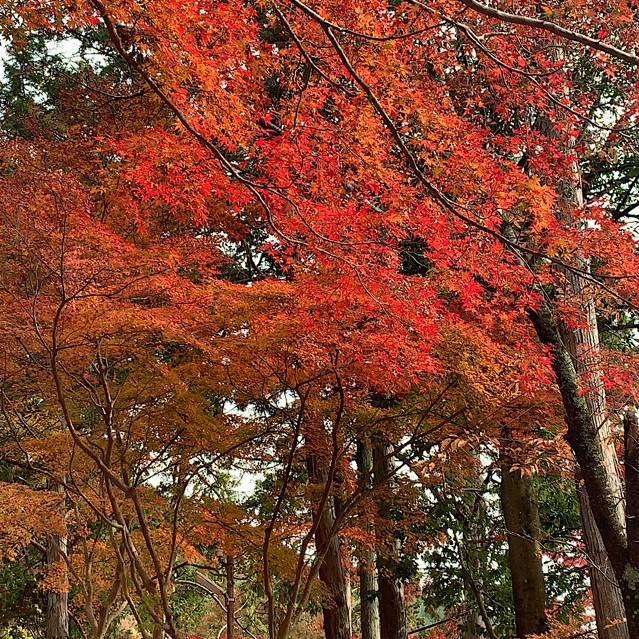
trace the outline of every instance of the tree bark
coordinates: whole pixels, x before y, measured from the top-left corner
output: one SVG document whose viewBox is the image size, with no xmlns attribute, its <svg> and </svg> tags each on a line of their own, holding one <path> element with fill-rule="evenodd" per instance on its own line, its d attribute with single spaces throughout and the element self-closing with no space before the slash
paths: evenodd
<svg viewBox="0 0 639 639">
<path fill-rule="evenodd" d="M 628 630 L 624 618 L 629 611 L 623 603 L 627 598 L 619 587 L 619 579 L 625 570 L 627 541 L 625 521 L 624 493 L 619 471 L 618 459 L 611 433 L 605 389 L 602 378 L 599 337 L 594 299 L 587 279 L 581 273 L 562 268 L 565 279 L 565 296 L 579 307 L 576 319 L 578 328 L 568 327 L 553 316 L 554 310 L 547 306 L 533 316 L 533 323 L 542 342 L 552 346 L 556 379 L 562 396 L 568 429 L 567 438 L 579 465 L 585 491 L 578 488 L 586 549 L 591 561 L 591 584 L 598 631 L 600 639 L 628 639 L 639 635 Z M 575 161 L 571 178 L 561 185 L 561 197 L 570 209 L 584 207 L 580 167 Z M 587 259 L 580 257 L 575 266 L 586 272 L 590 269 Z"/>
<path fill-rule="evenodd" d="M 348 602 L 346 575 L 342 560 L 339 536 L 331 533 L 335 518 L 335 502 L 331 496 L 318 521 L 315 536 L 315 542 L 318 554 L 326 551 L 319 572 L 320 579 L 328 593 L 323 602 L 323 618 L 324 634 L 326 639 L 351 639 L 350 612 Z M 307 464 L 310 480 L 316 484 L 323 483 L 326 479 L 321 460 L 311 451 L 307 455 Z"/>
<path fill-rule="evenodd" d="M 349 627 L 352 633 L 353 625 L 353 612 L 352 589 L 351 576 L 349 571 L 345 569 L 346 587 L 346 600 L 348 613 L 348 617 Z M 337 508 L 337 512 L 339 513 L 339 508 Z"/>
<path fill-rule="evenodd" d="M 358 567 L 360 602 L 360 619 L 361 639 L 380 639 L 380 625 L 378 603 L 378 587 L 375 569 L 376 563 L 376 552 L 372 549 L 366 549 L 360 558 Z M 372 489 L 373 455 L 369 439 L 358 440 L 358 457 L 357 461 L 360 487 L 364 490 Z"/>
<path fill-rule="evenodd" d="M 589 571 L 598 635 L 599 639 L 629 639 L 627 626 L 624 621 L 625 617 L 624 605 L 614 572 L 611 565 L 602 539 L 593 516 L 585 489 L 579 481 L 577 488 L 581 514 L 583 535 L 590 567 Z"/>
<path fill-rule="evenodd" d="M 46 613 L 46 639 L 68 639 L 69 633 L 68 592 L 59 588 L 55 590 L 51 590 L 47 592 Z M 67 536 L 55 534 L 47 537 L 46 554 L 46 561 L 48 566 L 55 566 L 58 571 L 62 566 L 66 573 Z M 61 484 L 57 483 L 51 488 L 64 499 L 64 489 Z"/>
<path fill-rule="evenodd" d="M 376 556 L 374 551 L 369 551 L 365 555 L 359 562 L 358 570 L 359 574 L 360 602 L 360 617 L 361 639 L 380 639 L 380 623 L 378 605 L 378 586 L 375 571 Z"/>
<path fill-rule="evenodd" d="M 475 611 L 471 618 L 467 622 L 468 626 L 463 630 L 461 639 L 485 639 L 485 631 L 484 623 L 479 612 Z"/>
<path fill-rule="evenodd" d="M 234 639 L 235 611 L 235 587 L 234 564 L 234 559 L 232 555 L 227 555 L 226 560 L 226 594 L 225 598 L 226 608 L 226 639 Z"/>
<path fill-rule="evenodd" d="M 407 635 L 406 616 L 403 587 L 403 583 L 393 573 L 394 566 L 388 562 L 380 561 L 381 567 L 379 571 L 379 603 L 380 635 L 381 639 L 406 639 Z"/>
<path fill-rule="evenodd" d="M 598 337 L 592 301 L 587 305 L 589 321 L 585 329 L 569 330 L 560 328 L 546 306 L 532 316 L 537 332 L 542 342 L 551 346 L 553 353 L 553 367 L 562 397 L 568 431 L 566 437 L 579 464 L 590 508 L 582 512 L 586 543 L 591 542 L 585 549 L 594 558 L 601 554 L 596 542 L 601 539 L 618 585 L 613 580 L 599 579 L 593 582 L 593 602 L 599 606 L 597 617 L 606 638 L 611 637 L 639 637 L 639 596 L 633 583 L 636 570 L 629 562 L 622 487 L 617 467 L 617 459 L 606 414 L 605 393 L 600 374 L 593 367 L 591 358 L 595 355 Z M 625 610 L 627 626 L 615 616 L 621 607 Z M 580 373 L 587 373 L 587 387 L 582 386 Z M 599 534 L 598 539 L 592 532 L 590 514 Z M 619 605 L 619 595 L 624 603 Z"/>
<path fill-rule="evenodd" d="M 540 525 L 537 498 L 531 477 L 512 470 L 512 460 L 508 454 L 503 454 L 501 466 L 501 502 L 507 533 L 509 563 L 515 615 L 516 636 L 521 638 L 546 632 L 548 628 L 546 613 L 546 599 L 540 540 Z"/>
<path fill-rule="evenodd" d="M 624 492 L 620 475 L 618 459 L 608 417 L 606 396 L 599 359 L 600 347 L 595 305 L 587 290 L 586 283 L 581 275 L 569 272 L 570 292 L 577 297 L 582 306 L 582 327 L 574 329 L 563 328 L 561 334 L 574 365 L 578 380 L 583 380 L 585 403 L 596 434 L 595 445 L 600 448 L 603 467 L 608 476 L 613 499 L 616 503 L 615 514 L 617 521 L 625 522 Z M 587 493 L 578 486 L 578 490 L 586 549 L 591 563 L 590 575 L 599 639 L 629 639 L 628 630 L 626 625 L 622 595 L 595 520 Z M 587 269 L 587 264 L 582 262 L 581 266 Z M 577 195 L 579 203 L 582 196 Z"/>
<path fill-rule="evenodd" d="M 399 540 L 393 540 L 392 545 L 384 557 L 378 557 L 378 581 L 379 603 L 380 633 L 381 639 L 407 639 L 407 624 L 403 584 L 398 574 L 399 549 Z M 376 443 L 373 449 L 375 485 L 379 487 L 388 486 L 392 470 L 392 463 L 387 454 L 387 447 L 382 443 Z M 380 506 L 383 515 L 389 504 L 383 502 Z"/>
<path fill-rule="evenodd" d="M 625 470 L 626 526 L 628 545 L 628 558 L 624 572 L 619 582 L 623 585 L 623 592 L 627 622 L 631 637 L 639 637 L 639 627 L 639 418 L 635 408 L 628 408 L 623 420 L 624 430 L 624 462 Z"/>
</svg>

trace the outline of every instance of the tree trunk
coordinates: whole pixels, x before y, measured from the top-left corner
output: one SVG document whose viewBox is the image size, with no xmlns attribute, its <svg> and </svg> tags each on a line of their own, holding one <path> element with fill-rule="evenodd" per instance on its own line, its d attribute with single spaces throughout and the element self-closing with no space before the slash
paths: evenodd
<svg viewBox="0 0 639 639">
<path fill-rule="evenodd" d="M 627 559 L 623 575 L 617 574 L 618 580 L 622 585 L 626 616 L 629 633 L 632 638 L 639 637 L 639 418 L 636 408 L 627 407 L 623 420 L 624 432 L 624 455 L 627 541 L 628 546 Z"/>
<path fill-rule="evenodd" d="M 531 477 L 512 470 L 512 461 L 508 455 L 503 455 L 501 467 L 501 503 L 507 531 L 508 554 L 515 615 L 516 635 L 521 638 L 531 635 L 541 634 L 547 631 L 545 584 L 540 543 L 540 525 L 537 498 Z"/>
<path fill-rule="evenodd" d="M 629 639 L 628 630 L 624 621 L 625 613 L 620 591 L 602 539 L 593 516 L 587 495 L 582 485 L 578 484 L 577 489 L 580 507 L 584 540 L 590 566 L 589 570 L 593 601 L 596 617 L 597 631 L 599 639 Z"/>
<path fill-rule="evenodd" d="M 380 625 L 378 603 L 378 585 L 375 571 L 376 561 L 376 552 L 372 549 L 366 549 L 360 558 L 358 567 L 360 600 L 360 619 L 361 639 L 380 639 Z M 358 457 L 357 461 L 360 487 L 364 490 L 372 489 L 373 455 L 370 443 L 367 439 L 358 441 Z"/>
<path fill-rule="evenodd" d="M 625 529 L 624 494 L 618 466 L 618 460 L 611 432 L 600 358 L 599 336 L 594 299 L 588 281 L 581 273 L 563 269 L 566 281 L 564 293 L 568 299 L 579 306 L 576 320 L 579 327 L 573 328 L 558 322 L 548 307 L 532 318 L 541 341 L 553 347 L 554 369 L 563 400 L 568 431 L 567 438 L 574 452 L 584 480 L 585 491 L 578 489 L 586 550 L 591 560 L 591 585 L 599 635 L 600 639 L 628 639 L 639 635 L 629 632 L 624 619 L 624 597 L 618 584 L 626 562 L 627 535 Z M 563 184 L 561 195 L 569 209 L 584 207 L 580 167 L 575 161 L 572 178 Z M 580 258 L 575 266 L 584 271 L 589 271 L 588 259 Z"/>
<path fill-rule="evenodd" d="M 227 639 L 234 639 L 235 611 L 235 594 L 234 559 L 232 555 L 227 555 L 226 560 L 226 592 L 225 601 L 227 610 L 226 615 L 227 619 L 226 624 L 226 635 Z"/>
<path fill-rule="evenodd" d="M 584 537 L 588 554 L 595 560 L 603 554 L 597 542 L 601 541 L 618 583 L 604 578 L 593 581 L 593 603 L 600 608 L 596 612 L 598 621 L 603 627 L 603 638 L 617 638 L 639 637 L 639 613 L 635 622 L 630 619 L 639 611 L 639 599 L 636 594 L 636 588 L 626 578 L 634 574 L 629 568 L 628 546 L 625 523 L 623 494 L 617 468 L 617 458 L 606 417 L 605 394 L 600 376 L 591 366 L 587 367 L 583 355 L 586 344 L 598 344 L 596 325 L 589 322 L 589 335 L 587 341 L 582 330 L 569 331 L 559 329 L 548 307 L 531 315 L 542 342 L 553 347 L 553 366 L 562 397 L 568 429 L 566 437 L 578 461 L 588 499 L 589 508 L 581 511 L 584 522 Z M 588 371 L 588 385 L 584 389 L 579 371 Z M 624 609 L 628 622 L 628 628 L 617 615 L 620 609 Z M 590 358 L 596 349 L 590 346 Z"/>
<path fill-rule="evenodd" d="M 381 639 L 407 639 L 407 626 L 403 587 L 402 582 L 393 574 L 394 566 L 382 560 L 379 572 L 379 605 L 380 635 Z"/>
<path fill-rule="evenodd" d="M 352 588 L 351 577 L 350 573 L 347 569 L 345 572 L 346 584 L 346 601 L 348 613 L 348 619 L 349 627 L 352 633 L 353 625 L 353 615 Z M 337 509 L 338 514 L 340 509 Z"/>
<path fill-rule="evenodd" d="M 596 433 L 596 444 L 601 450 L 603 468 L 607 474 L 616 504 L 616 516 L 621 523 L 625 520 L 624 494 L 620 476 L 618 459 L 608 417 L 605 390 L 601 376 L 599 337 L 594 302 L 587 292 L 586 283 L 580 274 L 570 273 L 568 277 L 572 294 L 578 296 L 583 308 L 583 327 L 575 329 L 564 328 L 561 333 L 574 365 L 577 377 L 584 381 L 586 405 Z M 628 630 L 624 621 L 625 617 L 622 595 L 591 509 L 587 493 L 578 486 L 578 490 L 586 549 L 591 563 L 590 576 L 599 639 L 629 639 Z M 588 266 L 583 262 L 583 269 Z"/>
<path fill-rule="evenodd" d="M 407 625 L 403 583 L 398 575 L 399 549 L 399 540 L 393 540 L 392 545 L 384 557 L 378 557 L 378 581 L 380 632 L 381 639 L 407 639 Z M 375 486 L 388 486 L 392 470 L 392 464 L 388 454 L 387 447 L 382 443 L 376 443 L 373 450 L 374 463 Z M 382 503 L 380 507 L 382 518 L 387 507 L 388 503 Z"/>
<path fill-rule="evenodd" d="M 47 595 L 46 616 L 46 639 L 69 639 L 68 592 L 64 588 L 60 588 L 48 591 Z M 56 570 L 62 569 L 66 572 L 66 565 L 65 560 L 67 549 L 67 535 L 56 535 L 47 537 L 46 560 L 48 567 L 56 566 Z M 60 484 L 56 484 L 52 489 L 64 498 L 64 487 Z"/>
<path fill-rule="evenodd" d="M 361 639 L 380 639 L 380 625 L 378 605 L 378 586 L 375 571 L 375 564 L 376 560 L 374 551 L 370 551 L 360 560 L 358 569 L 359 575 L 360 601 L 360 617 Z"/>
<path fill-rule="evenodd" d="M 330 497 L 320 517 L 315 535 L 315 542 L 318 554 L 326 551 L 319 572 L 320 579 L 328 593 L 323 602 L 323 616 L 324 634 L 326 639 L 351 639 L 350 612 L 348 602 L 346 575 L 342 561 L 339 536 L 331 533 L 335 518 L 335 507 L 334 498 Z M 307 456 L 307 465 L 311 482 L 318 484 L 323 483 L 326 479 L 321 460 L 314 453 L 309 452 Z"/>
<path fill-rule="evenodd" d="M 485 628 L 484 623 L 479 612 L 475 611 L 472 618 L 468 619 L 466 628 L 462 632 L 461 639 L 485 639 Z"/>
</svg>

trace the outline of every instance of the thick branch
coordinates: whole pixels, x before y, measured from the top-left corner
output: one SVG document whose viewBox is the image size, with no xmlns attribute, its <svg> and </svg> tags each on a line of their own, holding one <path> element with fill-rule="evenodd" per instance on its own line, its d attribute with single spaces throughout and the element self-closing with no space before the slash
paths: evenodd
<svg viewBox="0 0 639 639">
<path fill-rule="evenodd" d="M 506 12 L 483 4 L 475 0 L 460 0 L 461 3 L 477 12 L 487 16 L 507 23 L 539 29 L 549 32 L 571 41 L 579 43 L 612 56 L 634 66 L 639 66 L 639 56 L 581 33 L 565 28 L 550 21 Z"/>
</svg>

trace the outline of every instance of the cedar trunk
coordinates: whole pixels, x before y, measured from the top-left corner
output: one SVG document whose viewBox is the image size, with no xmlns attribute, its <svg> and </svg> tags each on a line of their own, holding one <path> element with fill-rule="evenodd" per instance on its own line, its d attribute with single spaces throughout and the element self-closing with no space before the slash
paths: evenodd
<svg viewBox="0 0 639 639">
<path fill-rule="evenodd" d="M 46 639 L 68 639 L 69 633 L 68 592 L 59 590 L 55 591 L 51 590 L 47 593 L 46 612 Z M 48 566 L 62 567 L 66 570 L 65 560 L 67 549 L 67 536 L 54 534 L 47 537 L 46 560 Z M 64 498 L 64 489 L 62 485 L 56 484 L 52 489 Z"/>
<path fill-rule="evenodd" d="M 234 559 L 232 555 L 227 555 L 226 562 L 226 592 L 225 601 L 227 610 L 226 631 L 226 639 L 234 639 L 235 607 L 235 586 L 234 563 Z"/>
<path fill-rule="evenodd" d="M 620 476 L 618 459 L 608 417 L 606 395 L 601 376 L 599 357 L 600 348 L 595 306 L 582 276 L 571 272 L 568 277 L 572 294 L 576 295 L 582 305 L 584 322 L 582 328 L 572 329 L 565 328 L 561 331 L 564 342 L 573 362 L 577 377 L 587 380 L 585 399 L 587 408 L 596 436 L 595 445 L 600 448 L 604 471 L 608 476 L 610 487 L 616 501 L 616 516 L 621 523 L 625 520 L 624 494 Z M 590 562 L 591 585 L 599 639 L 629 639 L 628 629 L 624 621 L 625 617 L 623 599 L 592 511 L 587 493 L 578 486 L 578 490 L 585 544 Z"/>
<path fill-rule="evenodd" d="M 603 625 L 601 637 L 625 639 L 639 637 L 639 602 L 632 584 L 625 577 L 635 575 L 629 561 L 624 509 L 624 500 L 617 468 L 617 459 L 606 415 L 604 390 L 592 365 L 588 369 L 588 389 L 585 393 L 578 370 L 585 370 L 584 349 L 592 355 L 597 349 L 587 349 L 581 330 L 570 332 L 560 329 L 549 309 L 545 307 L 538 313 L 532 313 L 534 324 L 542 342 L 551 346 L 553 351 L 553 366 L 563 402 L 568 430 L 566 437 L 578 461 L 590 509 L 582 510 L 587 553 L 597 556 L 597 541 L 601 540 L 617 580 L 599 579 L 593 582 L 593 602 L 600 608 L 596 611 L 598 624 Z M 590 340 L 596 339 L 596 323 L 590 325 Z M 623 618 L 616 617 L 621 609 L 625 610 L 627 629 Z M 595 529 L 599 532 L 599 536 L 592 534 Z"/>
<path fill-rule="evenodd" d="M 593 604 L 596 616 L 597 632 L 599 639 L 629 639 L 628 630 L 624 621 L 625 616 L 624 605 L 614 572 L 611 565 L 602 539 L 593 516 L 587 495 L 582 486 L 578 485 L 578 494 L 580 506 L 583 533 L 590 566 L 589 572 L 593 598 Z"/>
<path fill-rule="evenodd" d="M 351 639 L 352 635 L 351 630 L 348 590 L 346 574 L 342 561 L 339 535 L 331 533 L 335 519 L 335 503 L 333 498 L 329 497 L 328 501 L 316 524 L 315 541 L 317 552 L 325 555 L 319 570 L 320 579 L 328 593 L 323 602 L 323 622 L 325 639 Z M 312 482 L 318 484 L 324 482 L 326 478 L 322 463 L 314 453 L 310 452 L 307 456 L 307 464 L 310 478 Z"/>
<path fill-rule="evenodd" d="M 386 566 L 382 565 L 378 578 L 379 584 L 379 603 L 380 635 L 381 639 L 406 639 L 407 635 L 406 616 L 403 588 L 401 581 L 388 571 Z"/>
<path fill-rule="evenodd" d="M 378 587 L 375 569 L 376 563 L 376 552 L 372 549 L 367 549 L 362 552 L 358 565 L 360 601 L 360 626 L 362 639 L 380 639 L 380 625 L 378 603 Z M 372 487 L 373 459 L 372 448 L 368 439 L 358 440 L 358 455 L 357 460 L 360 488 L 364 491 L 369 491 Z M 367 517 L 363 512 L 361 517 Z M 372 525 L 368 525 L 372 530 Z"/>
<path fill-rule="evenodd" d="M 399 542 L 394 540 L 391 548 L 386 557 L 378 559 L 378 581 L 380 632 L 381 639 L 407 639 L 407 624 L 403 584 L 397 573 L 399 557 Z M 373 450 L 375 483 L 376 486 L 390 488 L 389 484 L 392 471 L 392 463 L 386 446 L 382 443 L 376 443 Z M 383 516 L 388 504 L 382 502 L 380 509 Z"/>
<path fill-rule="evenodd" d="M 380 625 L 379 612 L 377 603 L 378 599 L 378 586 L 375 571 L 375 553 L 371 550 L 360 560 L 358 569 L 359 575 L 360 599 L 360 615 L 361 639 L 380 639 Z"/>
<path fill-rule="evenodd" d="M 510 567 L 517 637 L 540 634 L 547 630 L 545 586 L 540 543 L 540 525 L 537 498 L 531 477 L 512 470 L 510 460 L 506 457 L 502 459 L 501 484 L 501 503 L 507 531 L 509 567 Z"/>
<path fill-rule="evenodd" d="M 565 278 L 564 296 L 577 307 L 576 328 L 561 323 L 555 315 L 558 310 L 546 307 L 531 316 L 541 341 L 552 346 L 554 359 L 553 366 L 562 397 L 568 430 L 567 439 L 576 457 L 584 482 L 585 492 L 578 489 L 586 550 L 591 561 L 591 582 L 599 639 L 624 639 L 639 637 L 639 633 L 626 626 L 622 610 L 629 616 L 631 602 L 619 586 L 626 566 L 626 550 L 628 542 L 625 527 L 624 493 L 619 471 L 617 455 L 612 437 L 600 359 L 600 347 L 595 304 L 589 280 L 580 273 L 569 269 L 561 269 Z M 575 161 L 571 179 L 562 184 L 561 196 L 568 209 L 582 208 L 584 204 L 580 167 Z M 584 272 L 589 272 L 589 261 L 582 257 L 577 259 L 576 266 Z"/>
</svg>

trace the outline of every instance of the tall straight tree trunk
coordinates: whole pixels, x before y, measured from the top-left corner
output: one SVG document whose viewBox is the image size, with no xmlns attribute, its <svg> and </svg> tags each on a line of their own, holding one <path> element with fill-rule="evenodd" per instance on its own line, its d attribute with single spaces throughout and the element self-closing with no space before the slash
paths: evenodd
<svg viewBox="0 0 639 639">
<path fill-rule="evenodd" d="M 229 554 L 226 558 L 226 589 L 225 600 L 227 612 L 226 615 L 226 639 L 234 639 L 235 611 L 235 585 L 234 562 L 233 556 Z"/>
<path fill-rule="evenodd" d="M 521 638 L 547 631 L 545 583 L 543 571 L 540 541 L 540 526 L 537 497 L 531 477 L 512 470 L 512 459 L 508 453 L 503 453 L 501 460 L 501 489 L 500 493 L 502 509 L 507 531 L 508 555 L 515 615 L 516 635 Z"/>
<path fill-rule="evenodd" d="M 379 600 L 380 639 L 407 639 L 407 625 L 403 586 L 401 580 L 393 573 L 395 567 L 392 563 L 381 561 L 378 578 Z"/>
<path fill-rule="evenodd" d="M 376 552 L 372 549 L 366 549 L 360 558 L 358 567 L 360 602 L 360 626 L 362 639 L 380 639 L 380 627 L 378 601 L 378 586 L 375 568 L 376 564 Z M 368 490 L 372 488 L 373 454 L 369 439 L 366 438 L 358 441 L 358 456 L 357 460 L 360 486 L 361 490 Z"/>
<path fill-rule="evenodd" d="M 539 313 L 531 313 L 537 331 L 542 342 L 552 347 L 554 370 L 563 401 L 568 432 L 566 437 L 577 459 L 588 497 L 587 503 L 582 500 L 582 506 L 590 506 L 582 512 L 587 553 L 597 556 L 597 542 L 601 541 L 616 580 L 599 579 L 593 582 L 593 602 L 598 605 L 597 620 L 603 637 L 630 638 L 639 637 L 639 593 L 636 584 L 639 568 L 634 565 L 629 551 L 633 544 L 628 542 L 623 492 L 619 475 L 616 468 L 618 462 L 605 412 L 605 395 L 600 376 L 592 366 L 585 369 L 583 360 L 571 339 L 583 346 L 582 330 L 571 332 L 558 326 L 551 309 L 543 306 Z M 578 367 L 582 371 L 588 371 L 587 383 L 577 371 Z M 601 568 L 607 566 L 603 553 L 599 552 Z M 598 336 L 595 328 L 590 335 L 591 340 Z M 623 608 L 625 616 L 619 617 L 617 612 Z M 599 569 L 595 563 L 593 570 Z"/>
<path fill-rule="evenodd" d="M 353 625 L 353 613 L 352 588 L 351 577 L 350 573 L 347 569 L 345 572 L 346 584 L 346 601 L 348 613 L 349 623 L 349 627 L 352 633 Z M 339 509 L 336 511 L 339 512 Z"/>
<path fill-rule="evenodd" d="M 598 638 L 603 639 L 630 639 L 625 621 L 625 613 L 620 591 L 602 539 L 593 516 L 585 489 L 579 482 L 577 490 L 580 507 L 584 539 L 590 567 L 589 572 L 596 619 Z"/>
<path fill-rule="evenodd" d="M 61 587 L 56 590 L 51 590 L 47 592 L 46 613 L 46 639 L 68 639 L 69 631 L 68 592 Z M 67 535 L 52 534 L 47 538 L 46 551 L 46 561 L 48 566 L 56 566 L 56 570 L 62 569 L 66 572 Z M 56 492 L 64 499 L 64 489 L 61 484 L 57 483 L 51 487 Z M 64 510 L 64 501 L 62 506 Z"/>
<path fill-rule="evenodd" d="M 616 516 L 620 522 L 625 522 L 624 492 L 620 476 L 618 459 L 611 431 L 600 359 L 600 344 L 595 305 L 589 284 L 581 274 L 570 271 L 566 273 L 568 296 L 573 298 L 580 306 L 577 328 L 560 327 L 560 332 L 573 363 L 578 380 L 582 383 L 587 408 L 596 436 L 595 444 L 601 451 L 603 469 L 607 474 L 616 504 Z M 591 508 L 587 494 L 578 484 L 578 491 L 585 545 L 591 563 L 590 576 L 599 639 L 629 639 L 625 618 L 622 596 Z M 570 206 L 583 207 L 584 203 L 579 165 L 575 164 L 573 172 L 573 181 L 564 186 L 563 197 Z M 589 264 L 584 258 L 577 264 L 585 271 L 589 270 Z"/>
<path fill-rule="evenodd" d="M 624 492 L 620 476 L 618 459 L 609 422 L 605 390 L 601 376 L 599 336 L 594 302 L 587 291 L 587 284 L 579 274 L 568 273 L 571 293 L 579 298 L 582 308 L 582 327 L 574 329 L 562 328 L 561 334 L 579 379 L 584 380 L 586 405 L 596 436 L 595 445 L 599 448 L 602 460 L 602 468 L 607 475 L 616 505 L 616 516 L 620 522 L 625 522 Z M 621 592 L 593 514 L 587 493 L 578 482 L 577 486 L 586 550 L 590 563 L 590 577 L 599 639 L 630 639 L 625 619 L 624 606 Z M 583 263 L 583 268 L 587 268 L 587 264 Z"/>
<path fill-rule="evenodd" d="M 610 555 L 599 529 L 605 520 L 610 532 L 614 531 L 614 542 L 610 534 L 609 548 L 616 547 L 619 552 L 626 545 L 624 495 L 615 447 L 612 440 L 605 392 L 599 359 L 599 337 L 594 300 L 587 279 L 578 272 L 562 269 L 566 282 L 564 294 L 569 298 L 579 303 L 580 309 L 577 317 L 578 329 L 563 325 L 556 319 L 557 307 L 547 305 L 538 313 L 530 313 L 541 342 L 553 346 L 554 368 L 564 404 L 569 441 L 588 486 L 584 491 L 577 485 L 586 550 L 591 562 L 591 586 L 599 639 L 629 639 L 630 635 L 625 620 L 623 595 L 614 576 L 620 569 L 613 570 Z M 579 164 L 575 162 L 571 179 L 562 184 L 561 195 L 568 210 L 583 207 L 584 203 Z M 588 271 L 587 259 L 579 259 L 576 267 Z M 596 518 L 593 507 L 601 514 Z"/>
<path fill-rule="evenodd" d="M 590 562 L 591 586 L 599 639 L 631 639 L 625 619 L 627 611 L 619 584 L 619 572 L 624 557 L 616 558 L 617 570 L 612 566 L 610 549 L 618 555 L 623 554 L 627 544 L 625 525 L 624 493 L 618 467 L 618 460 L 607 415 L 606 397 L 598 361 L 599 338 L 593 299 L 585 297 L 583 305 L 585 319 L 583 328 L 573 329 L 560 326 L 554 316 L 557 310 L 546 303 L 540 311 L 530 313 L 540 341 L 552 347 L 556 380 L 562 396 L 568 430 L 567 437 L 579 465 L 581 476 L 588 475 L 588 481 L 577 485 L 586 552 Z M 578 274 L 566 273 L 572 292 L 583 295 L 586 284 Z M 600 526 L 604 526 L 609 541 L 607 546 L 600 532 Z M 596 507 L 599 517 L 593 512 Z"/>
<path fill-rule="evenodd" d="M 360 600 L 360 617 L 361 639 L 380 639 L 380 624 L 378 604 L 378 587 L 375 569 L 376 556 L 374 551 L 369 551 L 360 559 L 358 568 L 359 578 Z"/>
<path fill-rule="evenodd" d="M 388 549 L 386 556 L 378 558 L 378 581 L 379 603 L 380 633 L 381 639 L 407 639 L 407 624 L 403 583 L 397 573 L 399 557 L 399 540 L 393 540 L 392 548 Z M 388 489 L 392 472 L 392 463 L 388 455 L 388 447 L 381 442 L 376 442 L 373 449 L 375 485 L 379 487 L 386 486 Z M 381 510 L 382 518 L 387 507 L 388 503 L 381 503 Z"/>
<path fill-rule="evenodd" d="M 328 596 L 323 603 L 323 618 L 324 634 L 326 639 L 352 639 L 346 574 L 342 561 L 339 536 L 331 533 L 335 518 L 335 500 L 331 497 L 320 516 L 315 535 L 315 542 L 318 553 L 325 553 L 319 572 L 320 579 L 326 589 Z M 325 468 L 321 460 L 312 452 L 308 452 L 307 457 L 307 467 L 312 483 L 321 484 L 326 480 Z"/>
<path fill-rule="evenodd" d="M 597 436 L 597 444 L 600 448 L 604 467 L 617 503 L 617 517 L 622 523 L 625 519 L 624 494 L 619 469 L 618 459 L 607 413 L 606 395 L 601 376 L 599 357 L 599 337 L 594 303 L 585 293 L 586 285 L 579 275 L 572 273 L 569 277 L 573 292 L 581 297 L 584 306 L 585 324 L 583 328 L 562 331 L 564 341 L 574 363 L 577 375 L 582 378 L 587 377 L 585 399 Z M 586 491 L 578 483 L 577 490 L 579 498 L 585 545 L 590 564 L 590 578 L 598 632 L 600 639 L 629 639 L 622 596 L 594 517 Z"/>
</svg>

